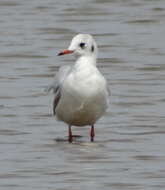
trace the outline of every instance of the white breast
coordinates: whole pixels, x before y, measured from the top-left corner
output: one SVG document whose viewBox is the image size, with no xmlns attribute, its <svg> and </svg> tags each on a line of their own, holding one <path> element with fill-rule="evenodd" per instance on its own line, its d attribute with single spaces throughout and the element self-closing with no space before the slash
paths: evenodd
<svg viewBox="0 0 165 190">
<path fill-rule="evenodd" d="M 94 65 L 90 65 L 90 66 L 81 68 L 81 65 L 79 65 L 79 68 L 73 68 L 73 70 L 68 76 L 63 84 L 61 91 L 61 98 L 58 105 L 56 109 L 57 118 L 71 125 L 81 126 L 94 124 L 103 114 L 105 111 L 107 107 L 107 95 L 106 82 L 104 78 Z"/>
</svg>

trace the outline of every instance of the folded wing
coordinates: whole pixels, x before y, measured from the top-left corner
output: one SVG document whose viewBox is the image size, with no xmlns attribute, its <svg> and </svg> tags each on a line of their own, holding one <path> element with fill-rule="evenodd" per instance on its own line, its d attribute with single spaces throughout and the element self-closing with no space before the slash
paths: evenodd
<svg viewBox="0 0 165 190">
<path fill-rule="evenodd" d="M 63 84 L 64 81 L 70 72 L 71 70 L 71 66 L 62 66 L 59 70 L 57 74 L 55 75 L 53 83 L 47 88 L 47 90 L 48 92 L 52 90 L 55 96 L 54 95 L 53 108 L 53 112 L 55 116 L 56 113 L 56 108 L 60 100 L 61 96 L 61 88 Z"/>
</svg>

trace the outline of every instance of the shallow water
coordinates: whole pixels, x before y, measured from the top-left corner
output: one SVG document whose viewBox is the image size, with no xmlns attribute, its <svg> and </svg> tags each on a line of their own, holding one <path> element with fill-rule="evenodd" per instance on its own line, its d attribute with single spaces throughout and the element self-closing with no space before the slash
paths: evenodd
<svg viewBox="0 0 165 190">
<path fill-rule="evenodd" d="M 164 41 L 165 25 L 165 5 L 163 0 L 102 0 L 87 0 L 80 2 L 75 0 L 71 1 L 37 0 L 5 0 L 0 2 L 0 88 L 0 189 L 7 190 L 11 189 L 22 190 L 40 189 L 63 190 L 73 189 L 108 190 L 140 190 L 159 190 L 165 188 L 165 153 L 164 149 L 165 121 L 165 74 L 165 45 Z M 74 133 L 83 137 L 76 139 L 72 144 L 58 139 L 66 139 L 67 131 L 66 125 L 55 120 L 52 114 L 52 102 L 53 96 L 44 93 L 44 88 L 51 83 L 55 73 L 62 64 L 70 64 L 74 59 L 70 56 L 60 58 L 55 55 L 61 50 L 67 47 L 72 37 L 80 32 L 93 34 L 99 46 L 100 53 L 98 62 L 98 66 L 108 81 L 112 95 L 110 99 L 111 103 L 108 112 L 96 125 L 96 140 L 93 144 L 89 142 L 89 128 L 74 128 Z"/>
</svg>

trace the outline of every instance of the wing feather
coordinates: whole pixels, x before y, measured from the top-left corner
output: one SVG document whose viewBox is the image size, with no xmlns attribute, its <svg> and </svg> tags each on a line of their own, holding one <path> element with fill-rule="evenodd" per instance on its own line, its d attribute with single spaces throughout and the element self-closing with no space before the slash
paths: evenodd
<svg viewBox="0 0 165 190">
<path fill-rule="evenodd" d="M 70 72 L 71 70 L 71 66 L 64 66 L 62 67 L 61 67 L 56 75 L 55 75 L 53 83 L 47 88 L 47 90 L 48 92 L 52 90 L 54 93 L 53 109 L 53 113 L 55 116 L 56 112 L 56 108 L 60 100 L 61 96 L 61 88 L 63 84 L 64 81 Z"/>
</svg>

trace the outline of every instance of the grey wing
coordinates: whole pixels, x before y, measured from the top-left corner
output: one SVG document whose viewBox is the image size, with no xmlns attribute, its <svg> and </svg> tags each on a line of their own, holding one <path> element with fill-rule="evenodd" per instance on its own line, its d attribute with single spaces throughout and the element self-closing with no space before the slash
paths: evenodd
<svg viewBox="0 0 165 190">
<path fill-rule="evenodd" d="M 54 97 L 53 106 L 53 113 L 55 116 L 56 112 L 56 108 L 59 102 L 61 95 L 61 94 L 60 90 L 58 90 Z"/>
<path fill-rule="evenodd" d="M 45 91 L 48 92 L 53 91 L 55 94 L 59 88 L 62 84 L 66 77 L 69 73 L 71 69 L 71 67 L 69 66 L 63 66 L 59 69 L 58 73 L 55 74 L 53 82 L 47 87 L 46 87 Z"/>
<path fill-rule="evenodd" d="M 70 72 L 71 71 L 71 67 L 69 66 L 64 66 L 60 68 L 58 73 L 56 75 L 54 79 L 54 81 L 50 87 L 49 87 L 48 91 L 52 90 L 53 88 L 54 95 L 55 93 L 53 104 L 53 113 L 55 116 L 56 112 L 56 108 L 60 100 L 61 96 L 61 88 L 64 81 Z"/>
<path fill-rule="evenodd" d="M 109 98 L 110 100 L 111 93 L 110 88 L 107 82 L 106 83 L 106 96 L 107 104 L 108 106 L 110 102 Z"/>
<path fill-rule="evenodd" d="M 110 88 L 107 82 L 107 88 L 108 96 L 111 96 L 111 93 Z"/>
</svg>

